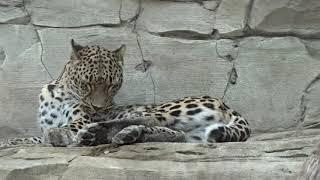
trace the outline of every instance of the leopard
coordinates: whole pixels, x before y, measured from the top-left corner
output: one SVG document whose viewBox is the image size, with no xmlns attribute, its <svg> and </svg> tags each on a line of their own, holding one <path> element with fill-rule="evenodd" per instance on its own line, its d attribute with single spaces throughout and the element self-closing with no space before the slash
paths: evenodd
<svg viewBox="0 0 320 180">
<path fill-rule="evenodd" d="M 236 142 L 246 141 L 250 137 L 251 129 L 247 120 L 237 112 L 228 107 L 222 99 L 209 96 L 190 96 L 170 101 L 157 104 L 151 104 L 115 105 L 114 98 L 122 86 L 123 80 L 125 45 L 113 51 L 104 48 L 100 46 L 83 46 L 71 40 L 72 53 L 61 74 L 57 79 L 43 86 L 39 98 L 38 123 L 43 134 L 43 137 L 34 137 L 19 141 L 22 142 L 26 141 L 34 143 L 48 143 L 54 146 L 66 146 L 74 144 L 78 145 L 91 146 L 103 144 L 115 144 L 119 145 L 148 142 L 180 142 L 203 143 Z"/>
<path fill-rule="evenodd" d="M 123 57 L 126 47 L 123 43 L 119 49 L 111 50 L 98 46 L 82 46 L 71 39 L 71 54 L 69 59 L 64 66 L 63 70 L 57 78 L 42 87 L 39 97 L 39 104 L 37 116 L 37 123 L 41 131 L 42 136 L 38 137 L 39 136 L 24 138 L 13 138 L 0 143 L 0 147 L 5 147 L 22 144 L 39 144 L 50 143 L 50 130 L 55 128 L 60 129 L 67 129 L 71 131 L 70 136 L 75 137 L 77 131 L 87 124 L 91 122 L 90 113 L 96 109 L 108 108 L 112 103 L 113 97 L 120 88 L 122 84 L 123 77 L 122 76 Z"/>
</svg>

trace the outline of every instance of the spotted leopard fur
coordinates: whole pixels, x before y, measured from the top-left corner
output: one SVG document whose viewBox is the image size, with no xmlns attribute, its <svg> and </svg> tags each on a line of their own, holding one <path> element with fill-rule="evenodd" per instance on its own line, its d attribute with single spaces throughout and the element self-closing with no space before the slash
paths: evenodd
<svg viewBox="0 0 320 180">
<path fill-rule="evenodd" d="M 27 140 L 36 143 L 42 143 L 47 142 L 57 146 L 65 146 L 71 144 L 94 145 L 107 143 L 128 144 L 139 142 L 196 142 L 203 143 L 241 141 L 245 141 L 250 135 L 251 130 L 248 123 L 241 115 L 224 104 L 221 100 L 207 96 L 197 97 L 187 97 L 177 100 L 157 105 L 141 105 L 119 106 L 114 105 L 113 98 L 122 85 L 123 77 L 123 57 L 125 49 L 124 45 L 115 51 L 111 51 L 98 46 L 82 46 L 76 43 L 72 39 L 71 44 L 73 49 L 70 60 L 67 63 L 62 73 L 58 79 L 44 86 L 39 96 L 39 123 L 44 136 L 41 138 L 32 138 Z"/>
</svg>

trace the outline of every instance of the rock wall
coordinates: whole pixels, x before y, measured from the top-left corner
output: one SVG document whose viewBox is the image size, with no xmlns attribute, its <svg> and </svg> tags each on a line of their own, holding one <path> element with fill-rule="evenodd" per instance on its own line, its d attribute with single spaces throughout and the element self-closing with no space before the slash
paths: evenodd
<svg viewBox="0 0 320 180">
<path fill-rule="evenodd" d="M 211 1 L 193 0 L 166 1 L 152 0 L 97 0 L 93 1 L 81 0 L 74 1 L 56 0 L 0 0 L 0 138 L 40 134 L 36 122 L 37 96 L 42 85 L 58 76 L 69 56 L 71 38 L 82 44 L 95 44 L 114 49 L 123 44 L 127 44 L 127 53 L 125 57 L 125 83 L 117 97 L 118 104 L 139 103 L 156 103 L 190 95 L 209 95 L 223 98 L 232 107 L 236 109 L 250 121 L 255 132 L 278 131 L 315 127 L 320 126 L 320 0 L 215 0 Z"/>
</svg>

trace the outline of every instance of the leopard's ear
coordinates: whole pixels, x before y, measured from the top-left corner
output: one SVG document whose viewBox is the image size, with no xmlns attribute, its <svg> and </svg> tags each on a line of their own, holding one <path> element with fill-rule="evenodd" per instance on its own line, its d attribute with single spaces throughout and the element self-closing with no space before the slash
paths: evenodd
<svg viewBox="0 0 320 180">
<path fill-rule="evenodd" d="M 81 46 L 81 45 L 76 43 L 73 38 L 72 40 L 71 38 L 71 44 L 72 50 L 71 59 L 79 59 L 78 54 L 78 50 L 79 52 L 82 48 L 83 50 L 83 46 Z"/>
<path fill-rule="evenodd" d="M 72 49 L 76 52 L 82 49 L 84 47 L 74 41 L 74 39 L 71 39 L 71 43 Z"/>
<path fill-rule="evenodd" d="M 124 44 L 122 44 L 120 48 L 116 49 L 117 50 L 113 51 L 119 55 L 124 56 L 124 54 L 126 50 L 126 45 Z"/>
<path fill-rule="evenodd" d="M 116 49 L 114 52 L 116 56 L 118 62 L 122 67 L 123 65 L 123 59 L 126 49 L 126 45 L 122 44 L 120 48 Z"/>
</svg>

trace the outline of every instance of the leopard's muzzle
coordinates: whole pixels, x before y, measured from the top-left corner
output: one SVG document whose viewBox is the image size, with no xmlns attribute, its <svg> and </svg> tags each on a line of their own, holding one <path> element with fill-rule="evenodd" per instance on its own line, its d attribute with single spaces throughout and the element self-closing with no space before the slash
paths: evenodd
<svg viewBox="0 0 320 180">
<path fill-rule="evenodd" d="M 109 92 L 109 85 L 102 83 L 98 83 L 91 87 L 91 92 L 86 99 L 86 102 L 93 106 L 95 109 L 99 109 L 108 107 L 112 105 L 113 99 Z"/>
</svg>

